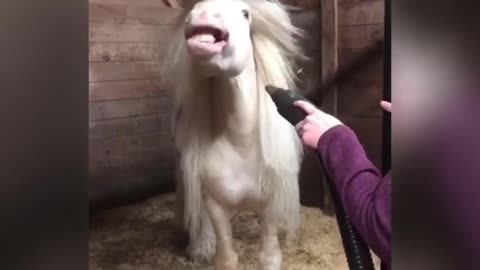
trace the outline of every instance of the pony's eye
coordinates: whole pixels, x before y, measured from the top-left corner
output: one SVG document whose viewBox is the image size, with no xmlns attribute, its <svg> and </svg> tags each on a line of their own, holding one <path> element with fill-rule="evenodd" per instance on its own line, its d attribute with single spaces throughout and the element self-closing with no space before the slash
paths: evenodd
<svg viewBox="0 0 480 270">
<path fill-rule="evenodd" d="M 244 16 L 244 17 L 248 19 L 249 17 L 249 12 L 246 10 L 242 10 L 242 12 Z"/>
</svg>

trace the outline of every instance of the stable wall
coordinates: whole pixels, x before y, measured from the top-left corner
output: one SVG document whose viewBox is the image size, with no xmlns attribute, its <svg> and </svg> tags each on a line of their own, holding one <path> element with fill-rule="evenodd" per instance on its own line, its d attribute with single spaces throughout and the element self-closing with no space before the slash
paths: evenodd
<svg viewBox="0 0 480 270">
<path fill-rule="evenodd" d="M 370 158 L 379 169 L 381 168 L 382 124 L 382 110 L 379 103 L 383 96 L 383 57 L 379 57 L 370 66 L 366 67 L 359 72 L 349 81 L 337 87 L 336 106 L 336 113 L 341 120 L 355 131 Z M 362 50 L 373 44 L 377 40 L 382 39 L 384 35 L 384 0 L 361 1 L 357 0 L 338 0 L 338 63 L 339 67 L 347 64 L 360 55 Z"/>
<path fill-rule="evenodd" d="M 89 185 L 90 199 L 94 201 L 129 194 L 133 197 L 145 190 L 153 191 L 171 186 L 173 179 L 173 162 L 174 155 L 170 130 L 170 93 L 160 83 L 160 69 L 168 40 L 168 34 L 181 9 L 170 7 L 168 2 L 159 0 L 90 0 L 89 5 L 89 138 Z"/>
<path fill-rule="evenodd" d="M 294 21 L 300 21 L 308 31 L 305 46 L 309 55 L 314 56 L 314 61 L 305 66 L 303 93 L 310 93 L 315 92 L 321 101 L 321 109 L 337 117 L 355 131 L 369 158 L 377 167 L 381 168 L 382 124 L 382 111 L 379 104 L 383 94 L 383 56 L 373 59 L 370 65 L 365 67 L 356 73 L 348 80 L 329 91 L 321 91 L 320 86 L 321 82 L 332 76 L 336 71 L 360 56 L 370 46 L 383 37 L 384 32 L 384 0 L 362 1 L 358 0 L 290 0 L 286 2 L 302 7 L 305 11 L 301 12 Z M 326 186 L 314 152 L 307 149 L 300 182 L 302 204 L 321 207 L 331 214 L 332 206 L 327 195 Z"/>
</svg>

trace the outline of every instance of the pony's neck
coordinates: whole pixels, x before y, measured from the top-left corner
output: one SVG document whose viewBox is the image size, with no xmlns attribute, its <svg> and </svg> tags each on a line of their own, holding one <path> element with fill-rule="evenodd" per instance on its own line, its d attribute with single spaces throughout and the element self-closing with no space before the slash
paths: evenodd
<svg viewBox="0 0 480 270">
<path fill-rule="evenodd" d="M 245 145 L 252 145 L 256 137 L 257 119 L 258 112 L 257 111 L 258 106 L 257 79 L 253 57 L 249 62 L 244 70 L 237 76 L 232 78 L 218 77 L 212 80 L 212 86 L 213 94 L 212 99 L 213 127 L 213 134 L 217 136 L 226 136 L 233 143 L 240 146 Z"/>
</svg>

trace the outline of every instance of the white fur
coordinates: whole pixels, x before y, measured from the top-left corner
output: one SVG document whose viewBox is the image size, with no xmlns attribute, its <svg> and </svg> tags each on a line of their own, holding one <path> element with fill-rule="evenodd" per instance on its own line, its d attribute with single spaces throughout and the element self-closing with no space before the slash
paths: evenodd
<svg viewBox="0 0 480 270">
<path fill-rule="evenodd" d="M 259 265 L 260 269 L 281 269 L 281 254 L 278 246 L 277 228 L 286 228 L 292 235 L 300 224 L 298 178 L 302 156 L 302 145 L 293 127 L 279 115 L 274 104 L 263 87 L 268 84 L 288 89 L 295 90 L 295 60 L 303 56 L 297 39 L 302 33 L 291 22 L 284 6 L 275 1 L 248 0 L 204 0 L 186 9 L 175 30 L 163 74 L 175 95 L 175 115 L 181 110 L 181 114 L 175 123 L 175 142 L 180 154 L 179 168 L 181 177 L 178 199 L 183 205 L 183 221 L 190 234 L 189 252 L 193 257 L 208 259 L 215 254 L 215 269 L 237 269 L 237 257 L 232 246 L 230 218 L 242 209 L 254 209 L 262 218 L 262 248 Z M 183 30 L 186 24 L 195 20 L 197 12 L 206 10 L 212 14 L 219 13 L 221 23 L 230 33 L 230 39 L 222 54 L 206 59 L 197 59 L 188 53 Z M 241 13 L 247 8 L 251 18 L 245 19 Z"/>
</svg>

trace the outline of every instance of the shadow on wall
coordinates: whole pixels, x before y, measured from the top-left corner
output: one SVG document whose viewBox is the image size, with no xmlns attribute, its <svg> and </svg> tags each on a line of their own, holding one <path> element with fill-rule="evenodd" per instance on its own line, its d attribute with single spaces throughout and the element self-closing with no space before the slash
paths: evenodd
<svg viewBox="0 0 480 270">
<path fill-rule="evenodd" d="M 89 176 L 89 207 L 92 213 L 102 210 L 130 204 L 145 200 L 156 195 L 175 191 L 174 169 L 173 162 L 167 163 L 159 158 L 153 158 L 151 162 L 139 164 L 117 169 L 115 171 L 111 170 L 99 171 L 91 172 Z"/>
</svg>

